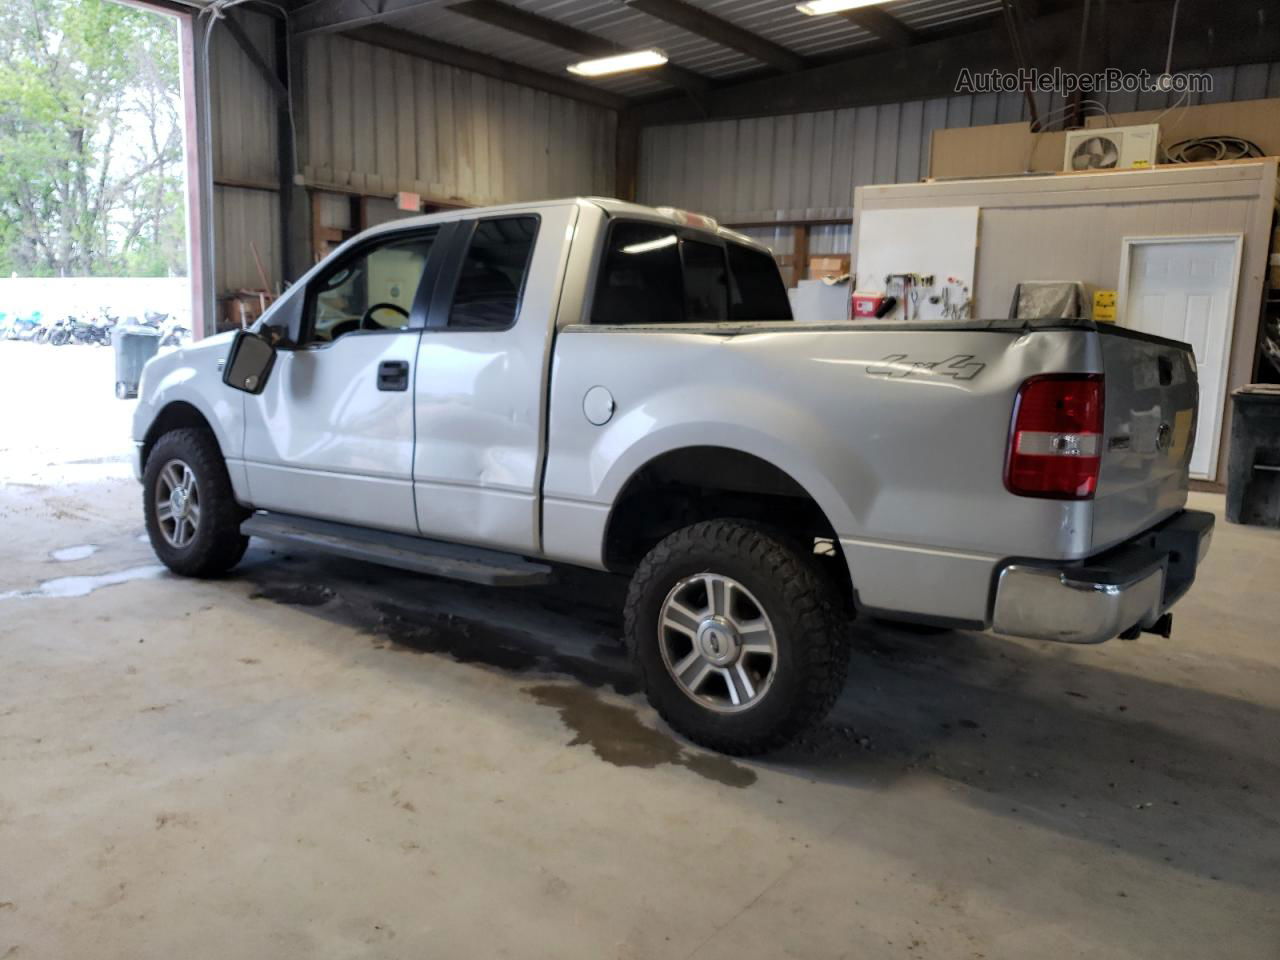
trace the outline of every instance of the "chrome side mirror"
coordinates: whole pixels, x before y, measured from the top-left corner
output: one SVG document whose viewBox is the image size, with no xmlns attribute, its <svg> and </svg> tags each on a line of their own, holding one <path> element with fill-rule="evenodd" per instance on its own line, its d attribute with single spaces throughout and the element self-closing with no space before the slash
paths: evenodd
<svg viewBox="0 0 1280 960">
<path fill-rule="evenodd" d="M 266 338 L 249 331 L 240 331 L 235 336 L 223 369 L 223 381 L 227 386 L 252 394 L 260 394 L 265 386 L 276 358 L 276 349 Z"/>
</svg>

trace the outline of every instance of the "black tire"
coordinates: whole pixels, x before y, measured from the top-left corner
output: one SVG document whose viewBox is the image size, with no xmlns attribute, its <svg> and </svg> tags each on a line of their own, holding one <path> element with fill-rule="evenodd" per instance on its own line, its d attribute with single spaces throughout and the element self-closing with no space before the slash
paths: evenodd
<svg viewBox="0 0 1280 960">
<path fill-rule="evenodd" d="M 225 573 L 237 564 L 247 548 L 248 538 L 240 534 L 240 523 L 251 513 L 236 502 L 223 458 L 215 438 L 209 430 L 185 428 L 165 433 L 155 444 L 149 453 L 143 475 L 144 511 L 148 535 L 155 554 L 173 573 L 193 577 L 215 577 Z M 175 460 L 183 464 L 194 474 L 199 503 L 199 516 L 194 525 L 194 533 L 186 543 L 174 545 L 162 529 L 157 500 L 162 471 Z"/>
<path fill-rule="evenodd" d="M 850 628 L 837 592 L 814 560 L 766 531 L 743 521 L 717 520 L 693 524 L 666 537 L 642 560 L 632 579 L 625 607 L 625 635 L 636 671 L 651 704 L 671 727 L 695 743 L 732 755 L 754 755 L 781 747 L 820 721 L 830 710 L 845 685 L 850 653 Z M 665 604 L 688 579 L 705 572 L 732 579 L 771 624 L 775 652 L 771 655 L 772 673 L 759 684 L 759 700 L 744 707 L 714 709 L 677 683 L 665 660 L 658 625 Z"/>
</svg>

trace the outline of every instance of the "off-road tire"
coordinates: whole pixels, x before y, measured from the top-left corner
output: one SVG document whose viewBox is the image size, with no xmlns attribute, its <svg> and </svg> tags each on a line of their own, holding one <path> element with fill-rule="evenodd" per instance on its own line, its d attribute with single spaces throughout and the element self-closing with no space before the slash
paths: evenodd
<svg viewBox="0 0 1280 960">
<path fill-rule="evenodd" d="M 224 574 L 237 564 L 247 549 L 248 538 L 240 533 L 240 523 L 252 512 L 236 503 L 225 463 L 214 435 L 208 429 L 184 428 L 167 432 L 158 439 L 148 455 L 143 476 L 143 493 L 146 528 L 153 549 L 161 561 L 173 572 L 183 576 L 207 578 Z M 175 458 L 187 464 L 195 474 L 200 498 L 200 517 L 192 541 L 181 548 L 170 544 L 161 531 L 156 508 L 156 493 L 160 470 Z"/>
<path fill-rule="evenodd" d="M 666 537 L 645 556 L 633 575 L 625 606 L 625 636 L 635 670 L 650 703 L 671 727 L 695 743 L 729 755 L 753 755 L 780 748 L 813 726 L 828 713 L 844 687 L 850 655 L 850 623 L 837 591 L 817 565 L 818 561 L 754 524 L 732 520 L 715 520 L 693 524 Z M 721 713 L 702 705 L 680 687 L 665 666 L 659 644 L 659 618 L 666 596 L 683 579 L 704 571 L 732 577 L 753 594 L 772 622 L 777 646 L 776 673 L 760 701 L 743 712 Z"/>
</svg>

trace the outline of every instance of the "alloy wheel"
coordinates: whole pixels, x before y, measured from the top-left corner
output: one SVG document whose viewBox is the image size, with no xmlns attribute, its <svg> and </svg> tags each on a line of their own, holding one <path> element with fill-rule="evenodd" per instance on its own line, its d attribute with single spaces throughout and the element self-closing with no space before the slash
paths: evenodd
<svg viewBox="0 0 1280 960">
<path fill-rule="evenodd" d="M 741 583 L 725 575 L 705 571 L 680 580 L 668 594 L 661 607 L 658 624 L 658 641 L 663 662 L 678 687 L 699 705 L 718 712 L 738 712 L 752 708 L 765 697 L 776 673 L 778 654 L 776 634 L 762 605 Z"/>
<path fill-rule="evenodd" d="M 167 462 L 159 472 L 156 483 L 155 498 L 156 515 L 160 532 L 170 546 L 181 548 L 188 546 L 194 538 L 198 529 L 200 517 L 199 489 L 194 471 L 182 460 L 174 459 Z"/>
</svg>

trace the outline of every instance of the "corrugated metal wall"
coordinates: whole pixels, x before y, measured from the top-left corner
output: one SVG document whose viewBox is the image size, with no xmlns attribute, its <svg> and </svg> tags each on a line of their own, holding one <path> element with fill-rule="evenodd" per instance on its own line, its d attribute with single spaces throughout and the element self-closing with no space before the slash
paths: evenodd
<svg viewBox="0 0 1280 960">
<path fill-rule="evenodd" d="M 215 26 L 211 39 L 210 59 L 213 165 L 215 183 L 213 208 L 215 290 L 218 294 L 241 288 L 259 288 L 263 285 L 253 255 L 254 246 L 270 282 L 277 283 L 281 276 L 279 241 L 279 198 L 275 191 L 227 186 L 226 181 L 270 185 L 277 183 L 276 107 L 273 95 L 256 68 L 225 28 Z M 237 11 L 237 18 L 267 63 L 273 61 L 273 23 L 269 17 Z"/>
<path fill-rule="evenodd" d="M 795 219 L 852 219 L 855 186 L 914 181 L 927 175 L 930 139 L 934 129 L 1026 121 L 1030 117 L 1022 94 L 970 95 L 792 115 L 647 128 L 642 136 L 639 187 L 640 202 L 656 205 L 670 205 L 708 213 L 727 223 Z M 1213 70 L 1214 93 L 1190 98 L 1192 104 L 1280 96 L 1280 64 L 1263 64 Z M 851 226 L 843 224 L 812 229 L 810 253 L 848 253 L 851 245 Z M 1119 113 L 1170 106 L 1173 97 L 1119 94 L 1103 98 L 1109 113 Z M 791 229 L 755 228 L 744 231 L 784 254 L 791 254 Z M 1062 98 L 1044 95 L 1038 105 L 1044 118 L 1063 107 Z"/>
<path fill-rule="evenodd" d="M 441 200 L 452 199 L 476 205 L 580 194 L 612 194 L 614 187 L 616 114 L 604 109 L 337 36 L 310 37 L 305 49 L 305 174 L 310 181 L 381 195 L 404 189 Z"/>
<path fill-rule="evenodd" d="M 611 111 L 336 36 L 311 37 L 303 49 L 302 84 L 294 93 L 300 168 L 309 183 L 386 196 L 402 189 L 431 198 L 484 204 L 580 194 L 608 195 L 614 192 L 616 115 Z M 262 77 L 225 28 L 215 27 L 210 50 L 214 179 L 215 286 L 218 292 L 263 286 L 251 242 L 272 285 L 281 278 L 279 197 L 271 188 L 277 183 L 277 123 L 274 97 Z M 273 24 L 269 17 L 237 11 L 237 18 L 266 61 L 273 62 Z"/>
</svg>

